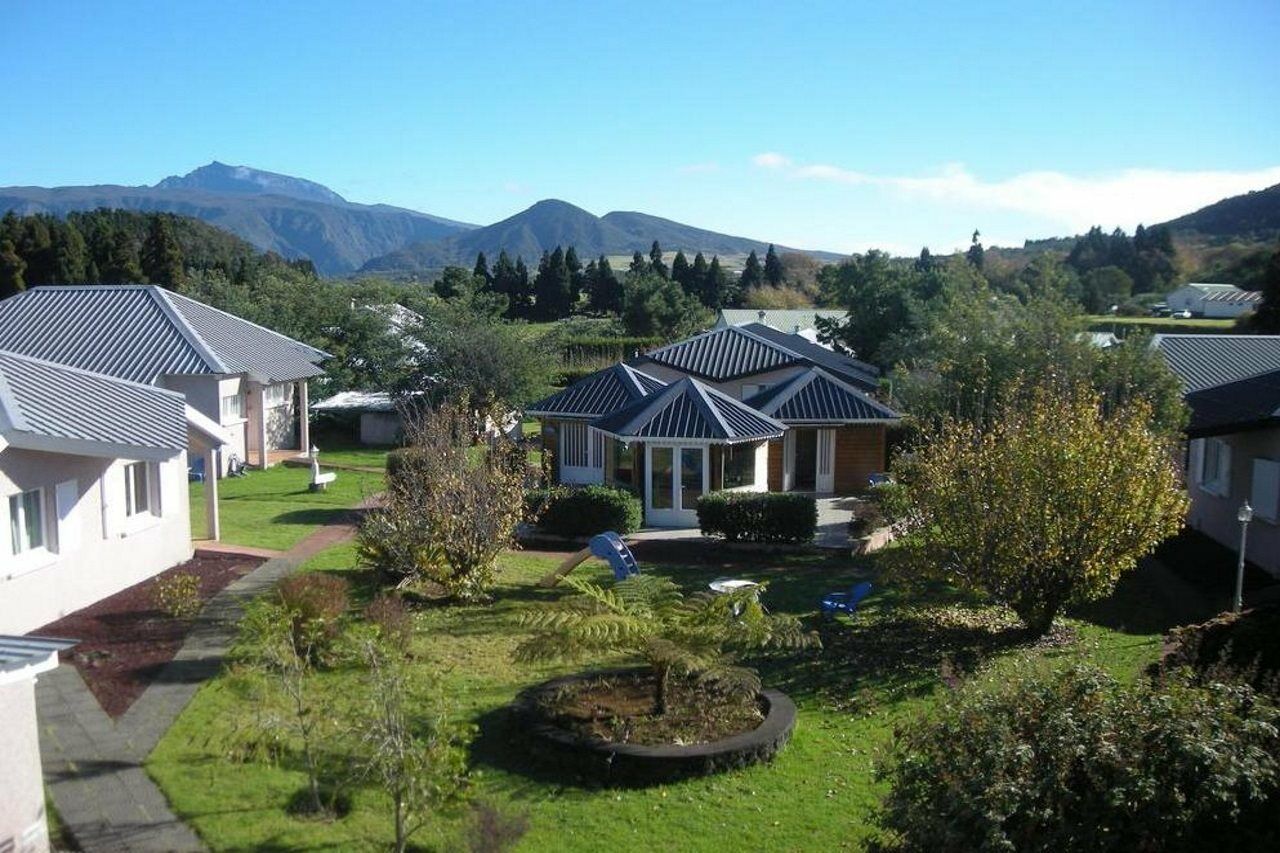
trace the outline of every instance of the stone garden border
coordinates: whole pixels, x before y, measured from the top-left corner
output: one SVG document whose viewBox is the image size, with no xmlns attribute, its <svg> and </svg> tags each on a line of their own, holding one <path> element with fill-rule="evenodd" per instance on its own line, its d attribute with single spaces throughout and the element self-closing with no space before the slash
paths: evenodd
<svg viewBox="0 0 1280 853">
<path fill-rule="evenodd" d="M 796 722 L 796 707 L 789 697 L 777 690 L 763 689 L 757 695 L 766 708 L 764 721 L 753 730 L 709 743 L 653 746 L 634 744 L 619 744 L 577 736 L 548 722 L 541 711 L 541 700 L 569 684 L 614 675 L 632 675 L 637 669 L 588 672 L 556 678 L 528 688 L 517 697 L 512 708 L 525 733 L 531 750 L 565 770 L 567 776 L 577 776 L 589 784 L 617 787 L 636 787 L 707 775 L 770 761 L 789 740 Z"/>
</svg>

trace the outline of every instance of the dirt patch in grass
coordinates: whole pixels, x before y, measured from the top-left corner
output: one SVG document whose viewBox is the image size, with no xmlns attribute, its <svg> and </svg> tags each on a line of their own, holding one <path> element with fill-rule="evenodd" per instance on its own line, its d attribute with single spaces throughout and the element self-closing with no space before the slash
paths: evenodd
<svg viewBox="0 0 1280 853">
<path fill-rule="evenodd" d="M 123 714 L 143 692 L 163 667 L 174 657 L 194 625 L 194 619 L 174 619 L 155 607 L 151 590 L 155 580 L 183 572 L 194 574 L 198 578 L 201 603 L 205 602 L 231 583 L 265 562 L 264 558 L 202 552 L 191 560 L 38 629 L 34 633 L 80 640 L 77 646 L 62 654 L 62 659 L 73 663 L 106 713 L 114 718 Z"/>
<path fill-rule="evenodd" d="M 755 695 L 729 694 L 708 689 L 699 689 L 688 683 L 673 684 L 666 714 L 656 715 L 654 704 L 654 680 L 649 674 L 605 677 L 578 682 L 560 691 L 544 708 L 550 722 L 583 738 L 593 738 L 612 743 L 628 743 L 653 746 L 707 743 L 751 731 L 759 726 L 765 717 L 759 701 Z"/>
</svg>

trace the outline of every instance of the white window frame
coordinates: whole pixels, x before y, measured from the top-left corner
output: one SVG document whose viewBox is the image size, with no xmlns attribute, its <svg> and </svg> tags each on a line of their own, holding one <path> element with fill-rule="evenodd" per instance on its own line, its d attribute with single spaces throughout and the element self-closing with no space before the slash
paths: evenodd
<svg viewBox="0 0 1280 853">
<path fill-rule="evenodd" d="M 1226 497 L 1230 490 L 1231 446 L 1225 441 L 1218 438 L 1206 438 L 1203 445 L 1199 483 L 1201 490 L 1220 497 Z"/>
<path fill-rule="evenodd" d="M 282 383 L 264 386 L 263 395 L 264 407 L 269 408 L 274 408 L 286 405 L 288 401 L 290 385 L 289 383 Z"/>
<path fill-rule="evenodd" d="M 11 554 L 16 557 L 24 557 L 30 554 L 49 552 L 49 522 L 44 487 L 22 491 L 8 496 L 9 541 Z M 27 532 L 26 513 L 26 496 L 35 494 L 35 504 L 40 515 L 38 528 L 41 541 L 34 545 L 27 541 L 24 548 L 15 538 L 15 533 L 25 537 Z"/>
<path fill-rule="evenodd" d="M 133 462 L 125 465 L 123 470 L 125 491 L 125 515 L 126 519 L 150 516 L 154 517 L 159 516 L 157 496 L 158 478 L 158 467 L 155 463 L 145 462 Z M 136 480 L 140 471 L 145 479 L 142 491 L 146 505 L 138 506 L 136 502 L 138 492 Z"/>
<path fill-rule="evenodd" d="M 230 423 L 245 420 L 244 411 L 245 410 L 243 393 L 237 392 L 233 394 L 220 397 L 220 413 L 222 424 Z M 228 401 L 235 401 L 234 411 L 228 413 Z"/>
</svg>

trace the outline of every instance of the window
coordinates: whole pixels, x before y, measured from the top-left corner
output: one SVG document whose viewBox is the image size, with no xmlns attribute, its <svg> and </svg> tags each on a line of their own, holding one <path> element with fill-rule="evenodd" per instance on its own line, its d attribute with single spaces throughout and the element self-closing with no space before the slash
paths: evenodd
<svg viewBox="0 0 1280 853">
<path fill-rule="evenodd" d="M 131 517 L 150 510 L 150 481 L 148 464 L 143 461 L 126 465 L 124 469 L 126 494 L 126 516 Z"/>
<path fill-rule="evenodd" d="M 221 397 L 221 414 L 223 422 L 243 419 L 243 405 L 241 395 L 239 393 L 232 395 Z"/>
<path fill-rule="evenodd" d="M 1220 496 L 1229 495 L 1231 459 L 1230 446 L 1220 439 L 1211 438 L 1204 441 L 1200 481 L 1201 488 L 1205 491 Z"/>
<path fill-rule="evenodd" d="M 1280 521 L 1280 461 L 1260 458 L 1255 458 L 1253 462 L 1250 501 L 1257 517 L 1273 523 Z"/>
<path fill-rule="evenodd" d="M 287 384 L 268 385 L 264 389 L 264 402 L 266 407 L 277 407 L 285 404 L 287 400 L 289 391 L 291 386 Z"/>
<path fill-rule="evenodd" d="M 755 485 L 755 467 L 756 445 L 751 445 L 727 446 L 723 453 L 723 487 L 727 489 Z"/>
<path fill-rule="evenodd" d="M 696 508 L 698 498 L 704 493 L 703 482 L 703 464 L 704 448 L 686 448 L 680 449 L 681 481 L 681 509 L 686 510 L 692 510 Z"/>
<path fill-rule="evenodd" d="M 651 453 L 651 504 L 654 509 L 671 509 L 673 505 L 674 449 L 669 447 L 653 447 Z"/>
<path fill-rule="evenodd" d="M 561 445 L 560 449 L 562 465 L 573 467 L 587 467 L 589 464 L 588 453 L 587 432 L 586 423 L 569 421 L 563 424 L 560 437 Z"/>
<path fill-rule="evenodd" d="M 613 453 L 613 484 L 633 489 L 636 485 L 634 478 L 635 452 L 634 448 L 619 441 L 612 441 Z"/>
<path fill-rule="evenodd" d="M 43 509 L 43 491 L 38 489 L 9 496 L 9 507 L 12 553 L 17 555 L 45 546 L 45 527 Z"/>
</svg>

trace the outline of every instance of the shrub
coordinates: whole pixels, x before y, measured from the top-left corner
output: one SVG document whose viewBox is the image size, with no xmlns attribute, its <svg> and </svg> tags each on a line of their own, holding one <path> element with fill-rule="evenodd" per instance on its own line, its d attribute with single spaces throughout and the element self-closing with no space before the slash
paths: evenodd
<svg viewBox="0 0 1280 853">
<path fill-rule="evenodd" d="M 277 585 L 277 591 L 281 604 L 292 617 L 292 632 L 296 648 L 300 652 L 309 647 L 313 656 L 320 657 L 327 651 L 341 630 L 341 621 L 350 604 L 348 583 L 342 578 L 320 573 L 306 573 L 283 578 Z"/>
<path fill-rule="evenodd" d="M 184 619 L 196 616 L 202 608 L 200 593 L 200 585 L 198 576 L 190 572 L 175 572 L 175 573 L 156 578 L 152 585 L 151 593 L 153 604 L 157 609 L 176 619 Z"/>
<path fill-rule="evenodd" d="M 701 532 L 708 536 L 720 536 L 729 541 L 748 541 L 770 543 L 805 543 L 813 540 L 817 522 L 817 508 L 815 498 L 807 495 L 783 493 L 713 492 L 702 497 L 698 502 L 697 513 Z"/>
<path fill-rule="evenodd" d="M 582 487 L 558 487 L 527 492 L 525 498 L 526 515 L 537 522 L 541 529 L 552 534 L 566 536 L 590 536 L 611 530 L 621 534 L 633 532 L 641 527 L 642 519 L 642 507 L 639 498 L 629 491 L 611 487 L 594 485 Z"/>
<path fill-rule="evenodd" d="M 1025 665 L 1011 678 L 1006 673 L 960 690 L 932 714 L 905 726 L 878 772 L 892 784 L 879 819 L 904 848 L 932 850 L 1166 850 L 1217 849 L 1229 837 L 1233 849 L 1273 849 L 1280 840 L 1280 825 L 1274 817 L 1280 798 L 1280 711 L 1247 686 L 1218 683 L 1197 686 L 1180 677 L 1123 685 L 1096 668 L 1078 666 L 1057 674 Z"/>
<path fill-rule="evenodd" d="M 391 645 L 407 652 L 413 632 L 413 617 L 398 596 L 381 592 L 365 607 L 365 617 L 372 624 L 377 627 L 383 638 Z"/>
<path fill-rule="evenodd" d="M 1239 614 L 1224 613 L 1204 623 L 1174 628 L 1166 638 L 1166 652 L 1157 669 L 1189 668 L 1204 678 L 1215 678 L 1224 670 L 1232 670 L 1237 678 L 1247 678 L 1254 688 L 1280 698 L 1280 606 L 1267 606 L 1250 609 Z"/>
</svg>

